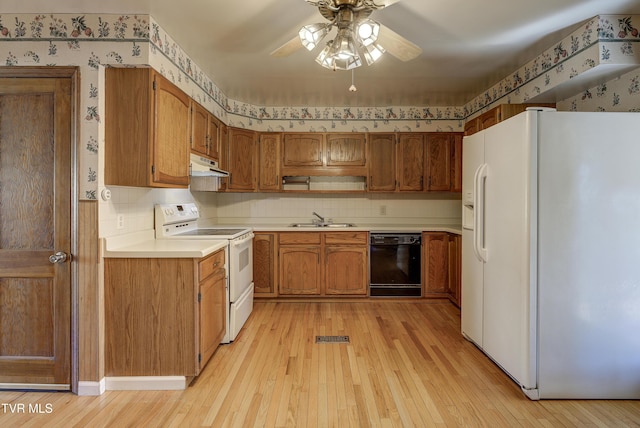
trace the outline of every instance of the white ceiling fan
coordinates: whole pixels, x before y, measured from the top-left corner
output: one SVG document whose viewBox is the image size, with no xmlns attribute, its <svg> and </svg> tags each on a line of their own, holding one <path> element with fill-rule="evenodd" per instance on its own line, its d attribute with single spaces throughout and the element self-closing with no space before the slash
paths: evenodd
<svg viewBox="0 0 640 428">
<path fill-rule="evenodd" d="M 368 65 L 372 64 L 386 52 L 403 61 L 412 60 L 421 54 L 421 48 L 383 25 L 369 18 L 373 11 L 387 7 L 400 0 L 304 0 L 309 4 L 318 7 L 320 14 L 328 21 L 307 25 L 301 28 L 298 35 L 275 50 L 270 54 L 275 57 L 285 57 L 296 51 L 303 46 L 311 51 L 319 45 L 335 28 L 336 32 L 317 57 L 315 61 L 327 68 L 334 70 L 350 70 L 363 64 L 359 53 L 362 52 Z"/>
</svg>

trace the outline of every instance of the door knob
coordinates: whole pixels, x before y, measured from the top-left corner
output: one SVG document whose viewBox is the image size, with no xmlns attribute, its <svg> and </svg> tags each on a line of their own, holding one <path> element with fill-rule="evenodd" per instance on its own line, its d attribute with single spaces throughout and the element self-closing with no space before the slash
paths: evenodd
<svg viewBox="0 0 640 428">
<path fill-rule="evenodd" d="M 49 256 L 49 260 L 52 264 L 61 263 L 65 262 L 68 258 L 68 256 L 65 252 L 59 251 Z"/>
</svg>

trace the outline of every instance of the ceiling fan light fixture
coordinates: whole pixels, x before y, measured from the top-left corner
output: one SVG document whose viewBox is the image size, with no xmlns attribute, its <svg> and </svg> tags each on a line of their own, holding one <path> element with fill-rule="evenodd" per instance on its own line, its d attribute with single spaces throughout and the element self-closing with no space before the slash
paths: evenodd
<svg viewBox="0 0 640 428">
<path fill-rule="evenodd" d="M 329 31 L 330 25 L 319 23 L 302 26 L 299 32 L 299 37 L 301 42 L 304 47 L 310 51 L 314 49 L 322 40 L 326 36 Z"/>
<path fill-rule="evenodd" d="M 357 27 L 357 35 L 359 40 L 364 47 L 369 46 L 377 41 L 380 30 L 380 24 L 375 21 L 370 19 L 366 19 L 359 23 Z"/>
<path fill-rule="evenodd" d="M 364 55 L 367 65 L 371 65 L 375 62 L 385 53 L 385 49 L 381 46 L 375 43 L 374 43 L 364 46 Z"/>
</svg>

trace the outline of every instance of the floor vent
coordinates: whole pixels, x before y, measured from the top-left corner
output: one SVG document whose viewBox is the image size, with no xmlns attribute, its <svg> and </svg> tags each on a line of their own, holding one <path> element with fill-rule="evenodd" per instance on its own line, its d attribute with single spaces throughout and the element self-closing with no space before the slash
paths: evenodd
<svg viewBox="0 0 640 428">
<path fill-rule="evenodd" d="M 316 336 L 316 343 L 350 343 L 350 341 L 349 336 Z"/>
</svg>

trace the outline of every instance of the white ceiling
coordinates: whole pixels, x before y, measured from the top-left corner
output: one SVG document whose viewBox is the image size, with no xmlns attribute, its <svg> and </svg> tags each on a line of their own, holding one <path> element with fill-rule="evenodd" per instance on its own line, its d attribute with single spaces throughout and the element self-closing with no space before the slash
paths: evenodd
<svg viewBox="0 0 640 428">
<path fill-rule="evenodd" d="M 150 14 L 230 99 L 265 106 L 457 106 L 468 101 L 566 36 L 582 22 L 596 15 L 609 14 L 640 14 L 640 0 L 405 0 L 373 13 L 371 17 L 418 45 L 423 51 L 421 56 L 409 62 L 402 62 L 387 54 L 376 64 L 357 68 L 354 75 L 358 92 L 348 92 L 352 72 L 326 70 L 315 62 L 316 51 L 299 50 L 285 58 L 273 58 L 269 53 L 291 39 L 302 25 L 324 21 L 316 8 L 302 0 L 110 0 L 99 2 L 87 0 L 3 0 L 0 13 L 89 13 Z"/>
</svg>

